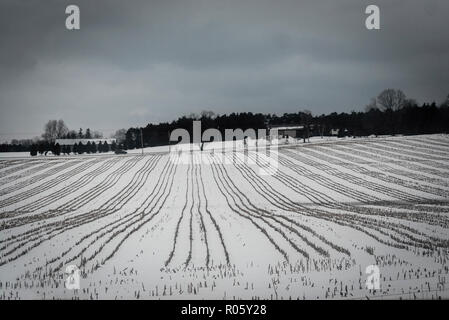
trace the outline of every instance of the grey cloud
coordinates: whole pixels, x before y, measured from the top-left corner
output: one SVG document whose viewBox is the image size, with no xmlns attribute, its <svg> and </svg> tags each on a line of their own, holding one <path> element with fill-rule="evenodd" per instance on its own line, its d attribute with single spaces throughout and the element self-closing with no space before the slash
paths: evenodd
<svg viewBox="0 0 449 320">
<path fill-rule="evenodd" d="M 398 87 L 421 102 L 442 98 L 448 94 L 449 72 L 449 33 L 446 22 L 449 11 L 449 2 L 442 0 L 376 1 L 381 9 L 381 31 L 367 31 L 364 27 L 364 9 L 371 1 L 234 0 L 118 1 L 0 0 L 0 137 L 9 134 L 35 135 L 39 133 L 45 121 L 51 118 L 63 118 L 72 127 L 90 127 L 108 132 L 118 128 L 174 119 L 180 115 L 207 109 L 220 113 L 236 111 L 269 112 L 294 112 L 306 107 L 316 114 L 327 112 L 359 110 L 384 87 Z M 81 31 L 67 31 L 64 26 L 66 4 L 77 3 L 81 10 Z"/>
</svg>

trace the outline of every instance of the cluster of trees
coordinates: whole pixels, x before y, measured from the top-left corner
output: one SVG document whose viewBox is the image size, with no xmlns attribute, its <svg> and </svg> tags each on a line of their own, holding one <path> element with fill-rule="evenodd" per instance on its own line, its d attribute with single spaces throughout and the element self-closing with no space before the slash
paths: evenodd
<svg viewBox="0 0 449 320">
<path fill-rule="evenodd" d="M 66 134 L 61 136 L 60 138 L 63 139 L 98 139 L 103 138 L 103 134 L 99 131 L 95 131 L 91 132 L 90 128 L 87 128 L 85 132 L 84 133 L 82 128 L 80 128 L 78 132 L 78 133 L 73 130 L 69 130 Z"/>
<path fill-rule="evenodd" d="M 34 139 L 22 139 L 20 140 L 16 139 L 12 139 L 10 143 L 4 143 L 0 144 L 0 152 L 26 152 L 30 151 L 31 146 L 39 141 L 39 137 Z"/>
<path fill-rule="evenodd" d="M 115 151 L 117 147 L 116 143 L 114 142 L 113 142 L 110 147 L 106 140 L 104 143 L 100 141 L 98 145 L 94 142 L 92 142 L 88 141 L 86 145 L 81 142 L 73 144 L 73 153 L 81 154 L 86 153 L 90 154 L 91 153 L 97 153 L 97 152 L 101 153 L 111 151 L 109 150 Z"/>
<path fill-rule="evenodd" d="M 43 154 L 47 155 L 49 151 L 56 155 L 60 155 L 61 151 L 65 153 L 66 150 L 61 150 L 61 146 L 57 143 L 41 142 L 39 144 L 32 144 L 29 151 L 31 156 L 36 156 L 38 153 L 42 155 Z"/>
<path fill-rule="evenodd" d="M 35 156 L 39 153 L 41 155 L 46 155 L 50 152 L 55 155 L 62 155 L 60 154 L 70 155 L 71 153 L 76 154 L 82 154 L 86 153 L 88 154 L 100 152 L 101 153 L 111 151 L 109 150 L 115 151 L 117 147 L 116 143 L 114 141 L 110 146 L 106 140 L 103 144 L 101 141 L 98 145 L 94 142 L 87 142 L 87 144 L 79 143 L 75 143 L 72 149 L 70 146 L 66 145 L 61 146 L 57 143 L 42 142 L 38 144 L 32 144 L 29 151 L 31 156 Z"/>
<path fill-rule="evenodd" d="M 104 136 L 98 131 L 93 132 L 88 128 L 84 134 L 82 127 L 79 130 L 77 134 L 74 130 L 69 130 L 64 121 L 62 119 L 58 120 L 50 120 L 45 124 L 42 139 L 37 138 L 22 140 L 12 140 L 10 144 L 4 144 L 0 145 L 0 152 L 7 152 L 12 151 L 19 152 L 28 151 L 32 156 L 36 156 L 38 153 L 47 155 L 50 152 L 55 155 L 75 153 L 87 153 L 106 152 L 111 149 L 107 142 L 98 144 L 98 148 L 95 143 L 88 142 L 85 146 L 81 143 L 73 145 L 73 149 L 67 145 L 60 146 L 59 143 L 55 143 L 57 139 L 98 139 Z M 115 151 L 115 144 L 110 147 Z"/>
<path fill-rule="evenodd" d="M 42 135 L 43 141 L 53 142 L 57 139 L 96 139 L 103 138 L 103 134 L 99 131 L 95 131 L 91 132 L 90 128 L 87 128 L 84 133 L 82 128 L 79 129 L 78 133 L 73 130 L 69 130 L 64 121 L 61 119 L 59 120 L 50 120 L 45 124 L 44 128 L 44 132 Z"/>
<path fill-rule="evenodd" d="M 257 129 L 267 128 L 266 116 L 260 113 L 254 114 L 250 112 L 246 113 L 232 113 L 228 115 L 216 115 L 210 111 L 203 111 L 200 115 L 192 114 L 188 116 L 184 116 L 170 123 L 149 124 L 143 128 L 131 128 L 126 131 L 125 139 L 122 146 L 126 149 L 140 148 L 143 142 L 144 147 L 166 145 L 169 143 L 169 136 L 172 131 L 178 128 L 186 129 L 192 137 L 193 121 L 200 120 L 202 131 L 212 128 L 218 129 L 224 137 L 225 129 L 241 128 L 243 131 L 250 128 Z M 141 137 L 141 132 L 143 135 L 143 140 Z"/>
<path fill-rule="evenodd" d="M 52 142 L 63 137 L 68 134 L 69 131 L 67 126 L 66 125 L 63 120 L 50 120 L 45 124 L 44 128 L 44 132 L 42 135 L 42 139 L 43 137 L 44 141 Z"/>
<path fill-rule="evenodd" d="M 370 101 L 364 111 L 347 113 L 335 113 L 313 116 L 310 111 L 304 110 L 294 113 L 286 113 L 282 115 L 245 112 L 246 113 L 232 113 L 228 115 L 216 115 L 210 111 L 203 111 L 200 115 L 192 114 L 180 118 L 174 121 L 155 124 L 149 124 L 143 128 L 119 129 L 114 136 L 119 144 L 113 148 L 128 149 L 140 148 L 143 142 L 144 147 L 164 145 L 169 144 L 169 135 L 174 129 L 181 128 L 186 130 L 192 135 L 193 120 L 201 120 L 202 131 L 211 128 L 216 128 L 224 135 L 225 129 L 266 129 L 278 125 L 304 125 L 308 136 L 319 135 L 323 136 L 332 134 L 332 130 L 338 129 L 339 135 L 361 136 L 374 135 L 414 134 L 445 133 L 449 132 L 449 96 L 440 104 L 433 102 L 420 105 L 413 99 L 409 99 L 401 90 L 393 89 L 386 89 Z M 0 145 L 0 152 L 11 151 L 30 151 L 33 144 L 37 150 L 41 145 L 50 146 L 44 149 L 51 151 L 51 146 L 57 138 L 79 139 L 101 138 L 102 134 L 96 131 L 92 132 L 88 127 L 84 133 L 82 128 L 77 132 L 68 129 L 63 120 L 50 120 L 44 127 L 43 141 L 13 141 L 13 143 Z M 91 145 L 76 145 L 76 153 L 96 152 Z M 104 146 L 99 146 L 98 151 L 102 152 Z"/>
<path fill-rule="evenodd" d="M 385 135 L 406 134 L 404 135 L 419 134 L 444 133 L 449 133 L 449 96 L 438 106 L 436 102 L 419 104 L 413 99 L 409 99 L 401 90 L 390 89 L 386 89 L 379 94 L 376 98 L 372 98 L 370 102 L 365 108 L 364 112 L 343 113 L 339 114 L 335 113 L 314 117 L 314 122 L 319 125 L 329 128 L 330 127 L 340 129 L 340 135 L 342 131 L 352 136 Z"/>
<path fill-rule="evenodd" d="M 64 121 L 62 119 L 58 120 L 49 120 L 44 127 L 44 132 L 41 140 L 37 137 L 33 139 L 18 140 L 14 139 L 9 143 L 0 144 L 0 152 L 30 152 L 31 155 L 43 154 L 47 155 L 49 151 L 56 155 L 64 154 L 77 153 L 88 153 L 105 152 L 109 151 L 110 146 L 106 143 L 100 143 L 97 148 L 95 143 L 88 142 L 86 145 L 74 145 L 73 150 L 68 146 L 60 146 L 56 141 L 56 139 L 99 139 L 103 137 L 102 133 L 96 131 L 90 132 L 92 131 L 88 128 L 84 134 L 82 127 L 79 130 L 77 134 L 74 130 L 69 130 Z M 116 146 L 114 145 L 110 148 L 114 150 Z"/>
<path fill-rule="evenodd" d="M 203 111 L 200 115 L 192 114 L 188 116 L 184 116 L 170 123 L 149 124 L 143 128 L 130 128 L 126 132 L 123 144 L 126 149 L 140 148 L 142 139 L 144 147 L 163 145 L 169 144 L 169 133 L 176 128 L 186 129 L 192 136 L 192 125 L 194 120 L 201 120 L 202 131 L 212 127 L 220 130 L 224 138 L 224 130 L 240 128 L 244 130 L 249 128 L 260 129 L 278 125 L 304 125 L 308 136 L 322 136 L 331 135 L 333 130 L 338 129 L 339 136 L 357 136 L 380 135 L 411 134 L 449 133 L 449 94 L 445 101 L 438 105 L 434 102 L 420 105 L 413 99 L 409 99 L 401 90 L 391 89 L 386 89 L 370 101 L 364 111 L 347 113 L 333 113 L 326 115 L 313 116 L 309 110 L 303 110 L 296 113 L 285 113 L 280 116 L 274 114 L 232 113 L 228 115 L 216 115 L 210 111 Z"/>
</svg>

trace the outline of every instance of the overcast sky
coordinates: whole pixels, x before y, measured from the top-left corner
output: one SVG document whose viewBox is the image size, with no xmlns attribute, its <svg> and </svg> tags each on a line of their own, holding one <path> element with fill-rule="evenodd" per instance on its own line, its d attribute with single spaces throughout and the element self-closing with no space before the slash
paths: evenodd
<svg viewBox="0 0 449 320">
<path fill-rule="evenodd" d="M 293 0 L 224 0 L 106 1 L 0 0 L 0 140 L 39 136 L 47 120 L 63 118 L 71 129 L 90 128 L 109 134 L 116 129 L 174 120 L 180 116 L 209 109 L 219 114 L 246 111 L 283 114 L 308 108 L 314 114 L 360 110 L 384 88 L 399 88 L 419 102 L 442 101 L 449 91 L 449 0 L 370 0 L 309 1 Z M 365 28 L 365 9 L 368 4 L 377 4 L 381 11 L 381 31 L 370 31 Z M 65 9 L 68 4 L 78 4 L 81 12 L 81 30 L 69 31 L 65 28 Z"/>
</svg>

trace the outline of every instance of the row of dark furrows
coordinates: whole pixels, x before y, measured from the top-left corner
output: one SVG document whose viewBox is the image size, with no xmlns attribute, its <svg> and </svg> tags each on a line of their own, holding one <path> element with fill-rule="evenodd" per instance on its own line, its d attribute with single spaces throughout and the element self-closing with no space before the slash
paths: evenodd
<svg viewBox="0 0 449 320">
<path fill-rule="evenodd" d="M 386 151 L 381 147 L 374 147 L 370 145 L 353 144 L 350 149 L 349 147 L 340 145 L 334 147 L 337 149 L 342 149 L 349 153 L 349 149 L 351 154 L 371 157 L 371 159 L 377 161 L 385 158 L 390 159 L 388 163 L 392 163 L 404 166 L 405 168 L 419 172 L 429 174 L 446 179 L 449 179 L 449 171 L 439 162 L 425 160 L 418 157 L 404 156 L 397 152 Z"/>
<path fill-rule="evenodd" d="M 143 158 L 141 157 L 134 157 L 124 162 L 116 169 L 114 169 L 110 172 L 98 183 L 92 187 L 91 187 L 79 195 L 71 198 L 54 209 L 49 209 L 41 213 L 30 215 L 23 215 L 14 219 L 9 219 L 2 227 L 5 229 L 11 228 L 56 217 L 66 214 L 72 213 L 86 205 L 92 200 L 100 196 L 118 183 L 124 174 L 133 169 Z M 75 192 L 86 186 L 83 184 L 78 184 L 76 189 L 71 188 Z M 105 170 L 110 170 L 117 164 L 114 161 L 114 163 Z M 72 194 L 65 192 L 63 197 L 66 197 Z M 96 172 L 100 174 L 105 171 L 101 170 Z M 53 198 L 54 201 L 50 201 L 49 204 L 51 204 L 57 199 Z M 57 193 L 56 196 L 60 196 L 62 194 Z M 58 197 L 60 200 L 62 197 Z"/>
<path fill-rule="evenodd" d="M 2 179 L 7 176 L 15 173 L 32 167 L 42 162 L 41 160 L 34 159 L 32 160 L 12 160 L 8 161 L 6 166 L 4 170 L 3 167 L 0 171 L 0 178 Z"/>
<path fill-rule="evenodd" d="M 285 150 L 284 152 L 291 157 L 303 163 L 323 171 L 327 174 L 337 177 L 356 186 L 361 186 L 365 188 L 396 199 L 408 202 L 425 202 L 432 199 L 421 196 L 416 196 L 414 190 L 418 190 L 427 193 L 439 196 L 444 196 L 449 195 L 448 191 L 440 188 L 420 184 L 385 173 L 379 173 L 373 170 L 370 170 L 363 166 L 358 165 L 352 162 L 350 163 L 337 160 L 333 157 L 334 153 L 329 150 L 325 155 L 314 151 L 309 148 L 304 148 L 300 150 L 290 151 Z M 326 162 L 332 164 L 336 164 L 357 174 L 365 175 L 374 178 L 372 181 L 364 179 L 359 176 L 339 170 L 326 164 L 322 164 L 320 161 Z M 405 187 L 411 191 L 407 192 L 396 188 L 389 187 L 389 185 L 395 185 Z M 309 158 L 299 154 L 301 153 L 314 158 Z M 379 179 L 382 183 L 376 183 Z"/>
<path fill-rule="evenodd" d="M 439 142 L 446 145 L 448 148 L 449 146 L 449 134 L 445 133 L 447 134 L 441 135 L 426 135 L 428 136 L 424 137 L 430 140 L 438 141 Z M 423 138 L 423 136 L 419 136 L 417 137 Z"/>
<path fill-rule="evenodd" d="M 378 172 L 373 172 L 365 166 L 379 170 L 383 173 L 390 174 L 408 178 L 407 179 L 416 181 L 415 185 L 424 183 L 433 185 L 434 190 L 439 194 L 447 192 L 445 188 L 449 188 L 449 180 L 441 178 L 440 176 L 415 170 L 404 166 L 404 162 L 389 158 L 382 157 L 377 155 L 371 155 L 366 152 L 358 152 L 357 155 L 347 152 L 351 149 L 338 148 L 330 148 L 327 146 L 317 146 L 315 150 L 329 156 L 332 163 L 341 165 L 345 167 L 356 171 L 362 174 L 369 174 L 379 176 Z"/>
<path fill-rule="evenodd" d="M 432 213 L 421 212 L 418 214 L 414 214 L 408 211 L 396 212 L 381 210 L 378 215 L 388 216 L 405 219 L 416 222 L 421 222 L 434 225 L 437 225 L 448 228 L 449 222 L 446 217 Z M 376 176 L 371 174 L 371 171 L 362 166 L 358 166 L 353 162 L 347 162 L 351 160 L 358 160 L 351 156 L 339 153 L 338 156 L 345 160 L 344 162 L 339 159 L 337 164 L 343 167 L 346 167 L 352 171 L 361 173 L 376 178 Z M 406 201 L 395 202 L 387 201 L 379 203 L 378 204 L 387 206 L 408 207 L 414 207 L 418 204 L 432 204 L 434 201 L 424 198 L 419 200 L 409 199 Z M 309 150 L 303 152 L 310 156 L 314 156 L 319 159 L 333 163 L 331 159 L 335 157 L 337 153 L 333 150 L 326 147 L 316 147 L 319 148 L 325 148 L 323 152 L 327 157 L 322 156 L 315 152 L 313 153 Z M 302 157 L 298 157 L 296 154 L 295 159 L 299 161 L 302 160 L 308 164 L 314 166 L 315 161 Z M 384 194 L 395 197 L 400 200 L 403 199 L 402 193 L 400 196 L 396 196 L 396 192 L 390 191 Z M 377 204 L 375 203 L 368 202 L 368 197 L 362 203 L 373 205 Z M 297 166 L 297 164 L 290 163 L 289 167 L 291 168 Z M 367 210 L 365 209 L 358 209 L 356 205 L 353 210 Z M 438 207 L 434 207 L 437 209 L 436 213 L 438 213 Z M 362 160 L 362 164 L 366 161 Z M 337 188 L 336 191 L 340 191 Z"/>
<path fill-rule="evenodd" d="M 176 223 L 173 239 L 173 243 L 172 248 L 164 264 L 167 269 L 174 270 L 185 269 L 190 267 L 195 268 L 191 261 L 194 255 L 193 248 L 194 241 L 199 241 L 204 245 L 206 256 L 204 263 L 204 267 L 210 268 L 212 263 L 211 258 L 209 239 L 212 235 L 211 232 L 215 232 L 219 239 L 222 251 L 227 265 L 230 265 L 229 253 L 224 241 L 223 233 L 214 215 L 209 208 L 209 202 L 206 193 L 201 164 L 196 162 L 195 156 L 191 154 L 187 169 L 186 190 L 184 204 L 179 217 Z M 176 252 L 180 250 L 176 245 L 179 244 L 181 235 L 180 233 L 182 221 L 188 222 L 189 242 L 189 250 L 186 260 L 180 265 L 174 265 L 172 261 L 175 256 Z M 198 224 L 200 232 L 197 238 L 193 233 L 193 224 Z M 211 221 L 210 229 L 208 233 L 205 221 Z"/>
<path fill-rule="evenodd" d="M 341 203 L 304 183 L 304 176 L 325 187 L 353 198 L 365 205 L 375 204 L 380 200 L 361 191 L 354 191 L 347 187 L 337 187 L 333 180 L 309 170 L 305 165 L 324 171 L 328 175 L 347 180 L 355 185 L 361 182 L 357 176 L 340 171 L 328 165 L 311 160 L 314 156 L 321 161 L 325 161 L 320 152 L 306 151 L 306 157 L 290 150 L 286 150 L 279 156 L 281 167 L 273 177 L 293 191 L 308 198 L 315 206 L 307 206 L 292 200 L 274 188 L 262 177 L 240 159 L 237 153 L 231 153 L 233 166 L 255 191 L 276 209 L 268 210 L 255 204 L 234 180 L 238 177 L 230 175 L 225 165 L 214 161 L 210 167 L 214 183 L 225 200 L 230 210 L 256 227 L 285 259 L 289 259 L 284 245 L 289 246 L 302 257 L 308 258 L 311 251 L 323 257 L 328 257 L 331 249 L 350 256 L 349 250 L 331 242 L 308 226 L 301 223 L 294 216 L 311 217 L 357 230 L 386 245 L 406 249 L 416 248 L 431 249 L 448 247 L 447 241 L 424 234 L 405 224 L 386 220 L 391 217 L 407 221 L 428 222 L 428 218 L 436 215 L 419 216 L 418 214 L 372 208 Z M 161 155 L 147 158 L 146 163 L 133 176 L 129 183 L 97 208 L 84 213 L 75 213 L 118 183 L 121 177 L 141 159 L 130 160 L 111 173 L 102 181 L 83 193 L 78 197 L 60 205 L 56 210 L 47 210 L 39 220 L 53 218 L 57 221 L 47 221 L 42 225 L 0 241 L 1 258 L 0 265 L 13 261 L 45 242 L 72 229 L 106 218 L 107 223 L 87 233 L 59 256 L 47 261 L 44 266 L 39 266 L 35 271 L 41 271 L 43 267 L 49 273 L 59 271 L 64 265 L 79 259 L 83 267 L 90 262 L 97 267 L 94 261 L 100 259 L 100 265 L 111 259 L 128 238 L 159 214 L 171 193 L 177 165 L 167 160 L 152 191 L 136 209 L 123 215 L 123 208 L 147 183 L 149 175 L 159 162 Z M 194 237 L 192 223 L 199 223 L 200 234 L 197 238 L 203 241 L 207 252 L 205 266 L 210 265 L 210 250 L 208 241 L 211 230 L 215 229 L 219 237 L 228 263 L 229 256 L 221 230 L 208 206 L 201 165 L 194 165 L 187 168 L 185 203 L 175 231 L 173 249 L 165 263 L 168 267 L 175 252 L 180 224 L 183 218 L 189 225 L 189 254 L 183 266 L 187 267 L 191 262 Z M 420 202 L 428 200 L 399 190 L 379 188 L 382 184 L 370 182 L 372 190 L 395 197 L 406 202 Z M 343 160 L 344 167 L 358 173 L 367 173 L 366 169 L 342 155 L 346 147 L 338 147 L 339 151 L 332 154 L 329 163 L 341 164 Z M 86 174 L 79 185 L 72 192 L 92 183 L 91 177 L 112 169 L 111 163 L 105 162 L 99 167 L 105 169 L 94 175 Z M 18 216 L 7 228 L 11 228 L 36 221 L 22 219 Z M 424 168 L 441 170 L 437 161 L 425 159 Z M 260 160 L 254 153 L 248 153 L 256 162 Z M 391 157 L 391 150 L 383 153 L 382 157 Z M 409 154 L 406 161 L 418 158 Z M 287 174 L 283 167 L 287 168 L 295 174 Z M 207 218 L 213 224 L 205 224 Z M 388 180 L 393 183 L 401 180 Z"/>
<path fill-rule="evenodd" d="M 3 159 L 5 160 L 0 160 L 0 172 L 3 172 L 4 169 L 8 170 L 11 166 L 15 166 L 15 165 L 27 162 L 27 160 L 23 159 Z"/>
<path fill-rule="evenodd" d="M 81 190 L 103 174 L 107 172 L 114 167 L 118 160 L 119 159 L 112 159 L 104 162 L 98 167 L 84 174 L 78 178 L 74 181 L 72 181 L 60 189 L 54 191 L 51 189 L 52 192 L 46 195 L 41 196 L 33 201 L 24 205 L 23 205 L 16 209 L 19 212 L 31 213 L 48 206 L 58 202 L 69 196 L 72 196 L 76 191 Z"/>
<path fill-rule="evenodd" d="M 38 227 L 31 228 L 28 230 L 19 234 L 11 236 L 0 242 L 2 245 L 1 250 L 9 250 L 2 254 L 9 257 L 4 262 L 12 261 L 23 255 L 32 249 L 53 238 L 70 230 L 93 222 L 98 219 L 109 216 L 120 211 L 143 187 L 147 181 L 148 176 L 160 160 L 160 156 L 150 156 L 142 167 L 136 171 L 128 184 L 112 195 L 105 199 L 103 204 L 98 209 L 92 209 L 86 212 L 70 216 L 65 216 L 55 220 L 46 222 L 45 224 Z M 125 165 L 133 162 L 133 166 L 144 158 L 140 156 L 126 162 Z M 115 183 L 132 168 L 127 165 L 127 171 L 121 171 L 118 178 Z M 92 187 L 94 193 L 98 188 L 100 184 Z M 96 229 L 96 234 L 104 228 Z M 82 241 L 88 238 L 83 236 Z M 116 216 L 118 222 L 120 218 Z M 7 248 L 15 245 L 13 248 Z"/>
<path fill-rule="evenodd" d="M 383 171 L 385 173 L 390 173 L 405 177 L 417 181 L 417 184 L 422 184 L 422 182 L 433 184 L 437 188 L 447 188 L 449 180 L 442 171 L 424 166 L 423 166 L 418 163 L 414 163 L 398 160 L 393 157 L 382 156 L 375 152 L 367 150 L 358 150 L 357 147 L 352 148 L 340 147 L 329 150 L 330 149 L 322 145 L 321 148 L 326 151 L 322 152 L 332 152 L 335 156 L 364 165 L 368 164 L 370 166 Z"/>
<path fill-rule="evenodd" d="M 393 147 L 401 148 L 405 148 L 409 151 L 413 151 L 419 154 L 423 153 L 427 155 L 434 155 L 448 159 L 449 153 L 449 148 L 445 148 L 436 146 L 432 144 L 426 144 L 420 143 L 414 140 L 406 139 L 408 140 L 402 139 L 401 141 L 393 140 L 389 140 L 385 141 L 386 144 Z"/>
<path fill-rule="evenodd" d="M 418 143 L 426 145 L 430 145 L 449 151 L 449 142 L 448 135 L 444 136 L 446 137 L 430 136 L 424 137 L 420 136 L 414 137 L 407 137 L 407 140 L 414 141 L 418 142 Z"/>
<path fill-rule="evenodd" d="M 328 178 L 325 176 L 318 173 L 315 173 L 305 167 L 293 162 L 283 155 L 279 154 L 279 163 L 284 166 L 289 167 L 299 175 L 314 182 L 338 193 L 340 193 L 357 201 L 362 202 L 375 202 L 380 201 L 380 198 L 370 194 L 361 191 L 356 188 L 352 188 L 343 184 L 338 182 L 338 180 Z M 321 170 L 334 177 L 337 177 L 346 181 L 350 178 L 356 179 L 356 177 L 349 176 L 345 176 L 342 172 L 321 166 L 318 170 Z M 300 159 L 302 157 L 284 149 L 282 154 L 288 155 L 289 157 L 306 164 L 307 159 Z M 308 186 L 308 184 L 300 184 L 305 188 L 309 189 L 309 194 L 316 194 L 317 192 Z M 283 174 L 282 171 L 278 171 L 277 176 L 286 180 L 287 174 Z M 329 202 L 333 203 L 335 201 L 327 199 L 326 202 L 329 203 Z M 379 186 L 373 186 L 374 189 L 379 189 Z M 313 165 L 318 166 L 315 162 Z M 323 193 L 319 193 L 323 196 Z"/>
<path fill-rule="evenodd" d="M 400 185 L 413 190 L 418 190 L 444 198 L 449 198 L 449 179 L 445 177 L 448 172 L 438 167 L 429 168 L 429 166 L 423 166 L 417 160 L 412 162 L 399 160 L 391 154 L 387 156 L 380 156 L 378 150 L 366 151 L 358 151 L 357 147 L 352 148 L 344 147 L 340 147 L 332 149 L 327 146 L 321 146 L 316 149 L 326 154 L 326 159 L 328 154 L 331 158 L 334 158 L 351 161 L 353 168 L 348 167 L 348 162 L 341 163 L 354 171 L 354 167 L 358 167 L 360 172 L 364 174 L 370 175 L 377 179 Z M 383 173 L 376 172 L 371 170 L 363 170 L 363 166 L 354 165 L 354 163 L 368 164 L 368 166 L 384 171 Z M 401 167 L 401 169 L 394 168 L 391 164 Z M 427 164 L 425 160 L 420 161 Z M 398 153 L 402 152 L 398 149 Z M 396 177 L 401 175 L 401 178 Z"/>
<path fill-rule="evenodd" d="M 38 176 L 38 172 L 47 171 L 57 165 L 66 163 L 66 161 L 48 161 L 42 160 L 35 163 L 35 166 L 33 166 L 24 170 L 18 170 L 14 169 L 11 173 L 4 177 L 0 179 L 1 187 L 5 186 L 12 182 L 14 182 L 20 179 L 32 176 Z M 2 189 L 0 195 L 6 194 Z"/>
<path fill-rule="evenodd" d="M 0 203 L 0 208 L 11 206 L 20 202 L 26 200 L 43 192 L 57 188 L 58 185 L 65 183 L 68 179 L 76 177 L 84 173 L 90 169 L 97 164 L 106 161 L 103 159 L 96 159 L 98 158 L 88 161 L 81 162 L 75 167 L 71 167 L 70 170 L 66 170 L 61 174 L 57 176 L 34 187 L 1 200 Z M 11 212 L 6 211 L 2 213 L 2 216 L 5 217 L 13 216 L 18 214 L 25 213 L 18 210 L 15 210 Z"/>
<path fill-rule="evenodd" d="M 103 265 L 113 257 L 128 238 L 140 229 L 146 224 L 153 220 L 156 215 L 159 214 L 168 197 L 170 191 L 173 185 L 173 179 L 177 168 L 171 163 L 167 162 L 157 180 L 155 185 L 149 194 L 139 206 L 125 214 L 122 213 L 125 204 L 135 197 L 145 185 L 148 186 L 148 174 L 155 169 L 152 168 L 137 181 L 131 184 L 129 189 L 122 193 L 121 199 L 110 208 L 103 207 L 98 214 L 102 217 L 101 212 L 109 211 L 107 215 L 115 214 L 111 222 L 102 225 L 98 228 L 86 234 L 75 243 L 77 253 L 72 252 L 72 248 L 70 248 L 62 254 L 64 258 L 71 251 L 71 257 L 67 257 L 64 262 L 61 261 L 58 266 L 53 270 L 57 271 L 64 266 L 80 258 L 80 266 L 85 267 L 89 262 L 93 263 L 94 270 Z M 93 250 L 86 255 L 88 248 L 96 248 Z M 114 240 L 114 244 L 108 245 Z"/>
<path fill-rule="evenodd" d="M 411 145 L 412 142 L 404 141 L 405 142 L 393 141 L 389 141 L 384 144 L 374 143 L 366 146 L 370 147 L 374 147 L 379 148 L 383 150 L 399 154 L 405 154 L 415 159 L 420 158 L 422 163 L 428 166 L 434 167 L 447 172 L 449 171 L 449 167 L 448 163 L 449 159 L 449 150 L 445 150 L 432 146 L 422 146 L 418 147 L 415 145 Z"/>
<path fill-rule="evenodd" d="M 305 216 L 316 216 L 325 213 L 316 209 L 311 209 L 298 203 L 293 201 L 275 189 L 253 170 L 247 166 L 239 165 L 237 167 L 240 172 L 257 193 L 263 196 L 268 202 L 279 210 L 302 215 Z M 303 179 L 297 179 L 290 175 L 284 175 L 280 169 L 279 169 L 273 177 L 289 188 L 293 190 L 297 193 L 307 198 L 313 203 L 325 208 L 341 208 L 337 201 L 331 197 L 321 192 L 315 190 L 311 188 L 306 184 L 301 181 Z M 347 249 L 336 246 L 332 243 L 308 227 L 302 225 L 302 228 L 307 228 L 307 231 L 317 236 L 322 241 L 332 247 L 337 251 L 345 253 L 349 255 L 349 251 Z M 259 162 L 260 158 L 254 157 L 250 154 L 247 155 L 256 163 L 261 166 Z M 238 161 L 234 155 L 233 163 L 237 165 Z M 317 215 L 309 214 L 310 210 L 314 211 Z M 292 162 L 290 165 L 294 165 Z"/>
<path fill-rule="evenodd" d="M 428 249 L 436 247 L 441 247 L 446 248 L 448 245 L 447 241 L 428 236 L 413 228 L 407 226 L 401 223 L 396 223 L 382 219 L 388 216 L 388 211 L 345 204 L 341 204 L 334 200 L 324 204 L 319 202 L 314 202 L 317 206 L 311 208 L 292 201 L 274 189 L 263 179 L 250 168 L 246 166 L 250 175 L 245 175 L 245 177 L 258 193 L 266 198 L 268 202 L 279 209 L 293 212 L 307 216 L 311 216 L 329 221 L 358 230 L 374 238 L 384 244 L 400 248 L 408 249 L 418 247 Z M 296 188 L 291 188 L 291 184 L 287 184 L 283 179 L 278 180 L 296 192 L 302 195 L 304 194 Z M 297 178 L 296 182 L 299 186 L 302 182 Z M 381 216 L 379 220 L 377 216 Z"/>
<path fill-rule="evenodd" d="M 447 170 L 449 169 L 449 166 L 445 163 L 448 159 L 447 154 L 443 155 L 439 155 L 434 152 L 430 152 L 424 153 L 417 150 L 413 150 L 408 146 L 401 144 L 394 144 L 389 141 L 382 142 L 376 141 L 371 141 L 363 145 L 376 149 L 383 151 L 391 152 L 407 159 L 408 157 L 409 161 L 425 162 L 435 167 L 440 168 Z"/>
<path fill-rule="evenodd" d="M 35 174 L 24 180 L 19 182 L 15 181 L 13 184 L 9 183 L 5 183 L 0 186 L 0 195 L 3 196 L 25 188 L 39 182 L 42 183 L 42 181 L 49 177 L 51 177 L 79 163 L 83 162 L 80 158 L 79 160 L 75 160 L 59 162 L 55 161 L 46 161 L 46 168 L 43 168 L 43 172 L 39 174 Z M 51 168 L 47 170 L 47 168 Z"/>
<path fill-rule="evenodd" d="M 287 252 L 277 238 L 285 239 L 282 241 L 288 243 L 290 247 L 302 257 L 309 258 L 309 254 L 310 250 L 314 251 L 318 256 L 329 257 L 328 247 L 346 255 L 350 255 L 349 251 L 337 245 L 332 243 L 319 235 L 308 226 L 301 223 L 287 215 L 282 211 L 291 211 L 298 205 L 291 201 L 269 185 L 264 183 L 258 174 L 254 171 L 233 153 L 231 160 L 237 170 L 243 177 L 254 189 L 254 191 L 264 198 L 278 210 L 268 210 L 257 205 L 246 195 L 245 191 L 236 185 L 228 172 L 227 165 L 220 163 L 214 163 L 212 166 L 215 181 L 229 206 L 233 212 L 248 220 L 265 235 L 275 248 L 284 258 L 288 260 Z"/>
</svg>

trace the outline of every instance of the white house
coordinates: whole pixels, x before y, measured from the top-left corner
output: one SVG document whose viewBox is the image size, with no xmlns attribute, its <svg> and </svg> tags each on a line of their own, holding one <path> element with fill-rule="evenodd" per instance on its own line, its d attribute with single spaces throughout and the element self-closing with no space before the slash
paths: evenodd
<svg viewBox="0 0 449 320">
<path fill-rule="evenodd" d="M 331 129 L 331 135 L 334 136 L 338 136 L 339 132 L 339 129 Z"/>
</svg>

